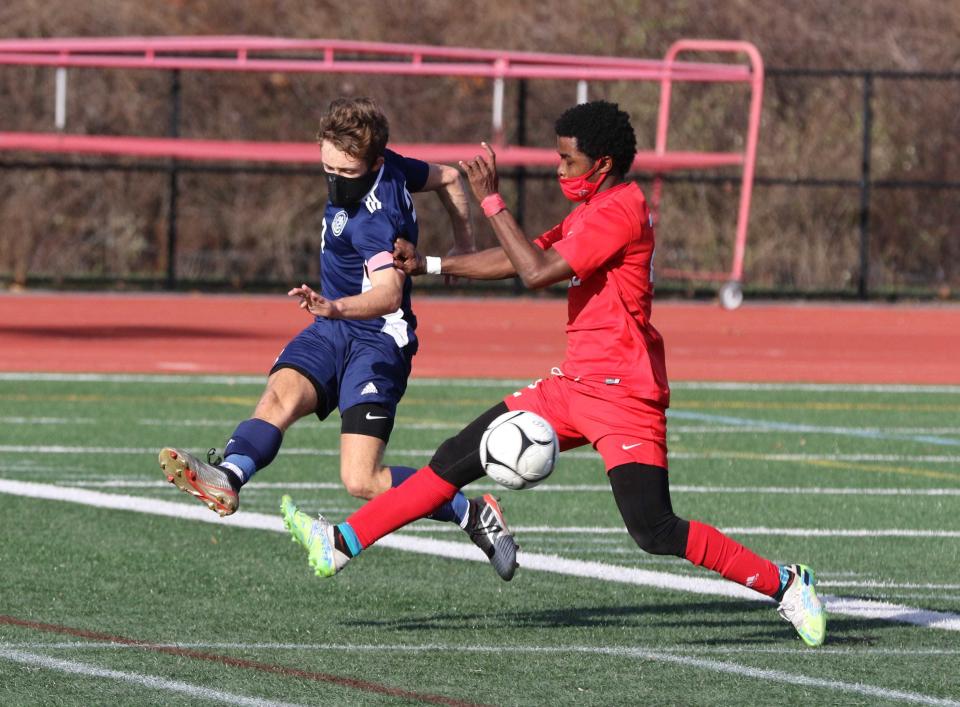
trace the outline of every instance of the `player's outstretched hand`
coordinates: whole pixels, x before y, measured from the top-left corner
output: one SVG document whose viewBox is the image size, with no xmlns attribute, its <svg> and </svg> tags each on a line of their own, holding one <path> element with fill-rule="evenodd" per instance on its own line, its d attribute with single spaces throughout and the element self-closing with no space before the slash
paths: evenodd
<svg viewBox="0 0 960 707">
<path fill-rule="evenodd" d="M 302 284 L 301 286 L 292 288 L 287 294 L 292 297 L 300 297 L 299 307 L 316 316 L 322 316 L 328 318 L 336 318 L 337 311 L 333 302 L 326 299 L 314 291 L 307 284 Z"/>
<path fill-rule="evenodd" d="M 409 276 L 421 275 L 425 273 L 425 257 L 418 252 L 413 244 L 405 239 L 401 238 L 397 238 L 394 247 L 393 255 L 394 261 L 394 266 L 402 271 Z"/>
<path fill-rule="evenodd" d="M 459 165 L 466 175 L 475 197 L 480 201 L 491 194 L 498 192 L 498 177 L 496 169 L 496 156 L 494 151 L 488 143 L 482 141 L 481 145 L 487 153 L 466 161 L 460 161 Z"/>
</svg>

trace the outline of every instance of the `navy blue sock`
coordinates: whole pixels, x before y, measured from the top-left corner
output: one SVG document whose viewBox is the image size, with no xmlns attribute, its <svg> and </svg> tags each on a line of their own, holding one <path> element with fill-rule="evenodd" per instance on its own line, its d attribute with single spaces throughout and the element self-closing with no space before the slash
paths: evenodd
<svg viewBox="0 0 960 707">
<path fill-rule="evenodd" d="M 469 510 L 469 502 L 460 490 L 451 501 L 445 503 L 426 517 L 434 520 L 458 523 L 463 527 Z M 393 487 L 398 486 L 418 470 L 408 467 L 390 466 Z"/>
<path fill-rule="evenodd" d="M 279 450 L 282 440 L 282 433 L 279 428 L 261 419 L 253 418 L 240 423 L 229 440 L 224 451 L 224 462 L 234 465 L 242 471 L 244 484 L 260 469 L 272 462 Z"/>
</svg>

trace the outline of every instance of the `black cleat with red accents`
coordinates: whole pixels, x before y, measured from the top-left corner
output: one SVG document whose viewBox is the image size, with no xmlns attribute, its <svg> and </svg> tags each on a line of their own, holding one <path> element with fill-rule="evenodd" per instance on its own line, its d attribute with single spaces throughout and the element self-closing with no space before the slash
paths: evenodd
<svg viewBox="0 0 960 707">
<path fill-rule="evenodd" d="M 507 526 L 497 499 L 488 493 L 483 496 L 469 500 L 470 507 L 468 521 L 465 529 L 473 543 L 484 552 L 500 577 L 506 581 L 511 581 L 518 566 L 516 555 L 519 548 Z"/>
</svg>

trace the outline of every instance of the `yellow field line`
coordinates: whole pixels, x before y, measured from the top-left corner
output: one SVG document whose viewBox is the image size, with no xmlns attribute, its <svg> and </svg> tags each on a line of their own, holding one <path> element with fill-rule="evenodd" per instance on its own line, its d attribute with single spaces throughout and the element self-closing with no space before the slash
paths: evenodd
<svg viewBox="0 0 960 707">
<path fill-rule="evenodd" d="M 885 403 L 851 402 L 770 402 L 683 400 L 681 404 L 674 406 L 678 411 L 686 408 L 703 409 L 746 409 L 791 410 L 841 411 L 936 412 L 960 412 L 960 405 L 936 404 L 907 404 Z"/>
<path fill-rule="evenodd" d="M 902 466 L 892 466 L 866 463 L 808 459 L 790 460 L 796 463 L 830 468 L 879 473 L 886 473 L 927 478 L 956 480 L 960 480 L 960 473 L 955 472 L 918 469 Z M 725 451 L 726 450 L 710 450 L 703 453 L 708 456 L 715 454 L 717 459 L 729 458 L 768 462 L 771 461 L 768 456 L 760 453 Z"/>
</svg>

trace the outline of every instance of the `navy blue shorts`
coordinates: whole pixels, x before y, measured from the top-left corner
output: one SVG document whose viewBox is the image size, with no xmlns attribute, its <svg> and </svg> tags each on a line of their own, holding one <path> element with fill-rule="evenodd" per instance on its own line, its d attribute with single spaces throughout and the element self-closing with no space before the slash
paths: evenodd
<svg viewBox="0 0 960 707">
<path fill-rule="evenodd" d="M 346 320 L 317 319 L 287 344 L 278 357 L 271 370 L 271 374 L 282 368 L 290 368 L 304 375 L 314 386 L 318 395 L 318 406 L 316 413 L 321 420 L 326 418 L 335 407 L 341 412 L 359 404 L 377 404 L 388 410 L 391 416 L 395 416 L 398 403 L 405 391 L 411 370 L 412 358 L 417 349 L 417 340 L 411 333 L 409 343 L 402 347 L 389 334 L 361 327 Z"/>
</svg>

